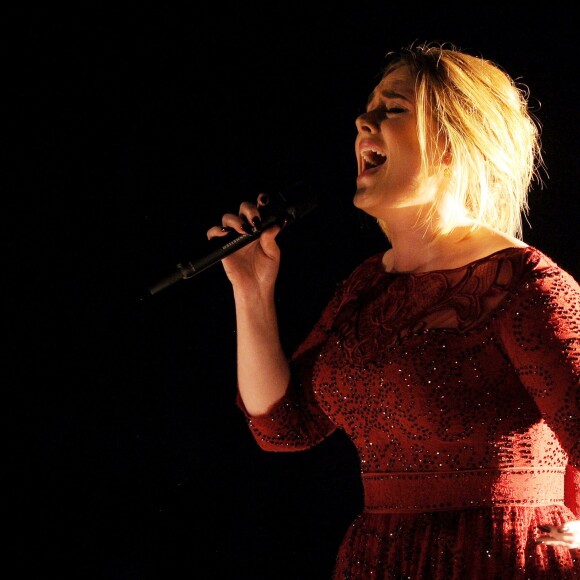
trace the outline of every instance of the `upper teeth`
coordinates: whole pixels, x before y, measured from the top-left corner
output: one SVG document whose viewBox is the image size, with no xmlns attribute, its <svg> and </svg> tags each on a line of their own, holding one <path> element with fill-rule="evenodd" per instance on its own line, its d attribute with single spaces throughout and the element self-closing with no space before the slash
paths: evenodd
<svg viewBox="0 0 580 580">
<path fill-rule="evenodd" d="M 382 159 L 387 157 L 380 151 L 376 149 L 372 148 L 366 148 L 363 150 L 361 150 L 361 156 L 366 163 L 372 165 L 378 165 L 376 158 L 373 158 L 373 156 L 380 156 Z"/>
</svg>

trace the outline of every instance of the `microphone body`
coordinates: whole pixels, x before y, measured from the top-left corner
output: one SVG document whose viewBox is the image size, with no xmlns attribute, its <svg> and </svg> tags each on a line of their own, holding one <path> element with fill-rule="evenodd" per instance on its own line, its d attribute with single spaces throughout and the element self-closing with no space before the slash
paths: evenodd
<svg viewBox="0 0 580 580">
<path fill-rule="evenodd" d="M 175 271 L 150 287 L 149 291 L 152 296 L 181 280 L 189 279 L 204 271 L 224 258 L 258 239 L 264 231 L 275 225 L 283 226 L 291 224 L 316 207 L 317 203 L 316 198 L 310 194 L 306 195 L 303 190 L 305 186 L 301 182 L 289 191 L 300 189 L 300 199 L 293 203 L 289 203 L 285 194 L 278 193 L 270 197 L 270 201 L 261 210 L 261 224 L 250 233 L 242 234 L 234 234 L 209 240 L 210 250 L 199 258 L 177 264 Z"/>
</svg>

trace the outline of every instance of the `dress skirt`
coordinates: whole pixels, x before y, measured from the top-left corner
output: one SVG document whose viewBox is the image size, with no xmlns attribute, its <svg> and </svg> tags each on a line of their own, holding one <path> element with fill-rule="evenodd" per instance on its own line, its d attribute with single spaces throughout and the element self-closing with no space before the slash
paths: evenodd
<svg viewBox="0 0 580 580">
<path fill-rule="evenodd" d="M 548 523 L 560 524 L 575 518 L 565 505 L 535 507 L 509 506 L 415 513 L 375 513 L 364 511 L 352 524 L 346 534 L 339 551 L 334 574 L 334 580 L 366 579 L 487 580 L 580 579 L 580 550 L 536 544 L 534 539 L 541 534 L 537 526 Z"/>
</svg>

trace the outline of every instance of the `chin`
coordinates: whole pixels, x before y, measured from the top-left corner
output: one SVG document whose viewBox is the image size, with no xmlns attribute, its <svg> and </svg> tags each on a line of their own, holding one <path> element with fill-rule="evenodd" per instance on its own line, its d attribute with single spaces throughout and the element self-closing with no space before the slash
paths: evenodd
<svg viewBox="0 0 580 580">
<path fill-rule="evenodd" d="M 373 195 L 367 190 L 363 189 L 358 189 L 355 194 L 353 198 L 353 205 L 359 209 L 369 212 L 373 205 L 377 205 L 372 202 Z"/>
</svg>

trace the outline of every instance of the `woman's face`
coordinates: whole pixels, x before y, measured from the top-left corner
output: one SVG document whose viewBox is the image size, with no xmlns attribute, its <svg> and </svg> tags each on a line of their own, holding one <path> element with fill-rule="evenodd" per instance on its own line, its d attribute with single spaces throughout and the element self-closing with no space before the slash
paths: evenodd
<svg viewBox="0 0 580 580">
<path fill-rule="evenodd" d="M 357 190 L 353 201 L 356 207 L 379 219 L 387 219 L 394 208 L 411 207 L 433 202 L 437 189 L 437 185 L 432 178 L 425 178 L 421 171 L 421 153 L 417 130 L 416 104 L 414 87 L 415 79 L 407 67 L 403 66 L 388 73 L 375 88 L 369 101 L 366 112 L 356 119 L 357 134 L 355 148 L 358 164 Z"/>
</svg>

